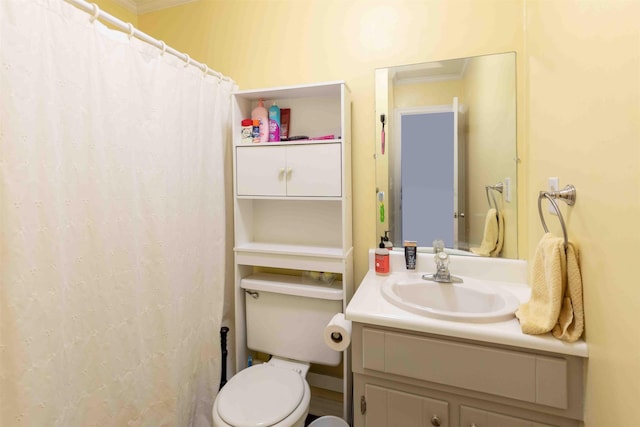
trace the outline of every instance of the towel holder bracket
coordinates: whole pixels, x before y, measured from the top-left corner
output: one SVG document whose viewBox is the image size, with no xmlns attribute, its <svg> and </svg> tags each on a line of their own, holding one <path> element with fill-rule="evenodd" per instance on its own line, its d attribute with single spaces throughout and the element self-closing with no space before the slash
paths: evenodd
<svg viewBox="0 0 640 427">
<path fill-rule="evenodd" d="M 541 191 L 539 192 L 538 201 L 538 211 L 543 228 L 545 232 L 549 232 L 549 230 L 544 219 L 541 202 L 543 198 L 548 199 L 558 216 L 562 230 L 564 239 L 564 246 L 567 247 L 568 243 L 568 237 L 564 219 L 556 201 L 557 200 L 562 200 L 570 206 L 574 206 L 576 199 L 576 190 L 575 186 L 569 184 L 560 190 L 551 192 Z"/>
</svg>

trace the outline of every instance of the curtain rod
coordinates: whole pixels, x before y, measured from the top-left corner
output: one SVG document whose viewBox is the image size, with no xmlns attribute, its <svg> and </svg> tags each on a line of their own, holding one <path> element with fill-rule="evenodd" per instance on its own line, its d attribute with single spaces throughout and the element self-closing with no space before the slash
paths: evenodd
<svg viewBox="0 0 640 427">
<path fill-rule="evenodd" d="M 209 68 L 207 65 L 191 59 L 189 55 L 181 52 L 169 46 L 164 42 L 156 39 L 141 31 L 134 27 L 131 23 L 127 23 L 101 10 L 97 4 L 88 2 L 83 0 L 63 0 L 66 2 L 90 14 L 90 19 L 92 23 L 97 19 L 110 24 L 131 37 L 135 37 L 147 43 L 184 61 L 186 66 L 191 65 L 201 69 L 203 73 L 211 75 L 225 81 L 234 82 L 231 78 L 225 76 L 218 72 Z"/>
</svg>

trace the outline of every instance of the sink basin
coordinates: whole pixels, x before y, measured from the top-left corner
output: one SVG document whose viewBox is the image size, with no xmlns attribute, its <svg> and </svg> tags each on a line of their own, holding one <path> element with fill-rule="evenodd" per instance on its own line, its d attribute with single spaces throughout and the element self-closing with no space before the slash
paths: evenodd
<svg viewBox="0 0 640 427">
<path fill-rule="evenodd" d="M 468 322 L 497 322 L 511 319 L 519 306 L 519 300 L 512 294 L 497 286 L 491 286 L 481 281 L 465 279 L 465 283 L 440 283 L 432 282 L 419 278 L 406 280 L 390 278 L 382 284 L 381 291 L 387 301 L 404 310 L 417 314 L 440 319 Z"/>
</svg>

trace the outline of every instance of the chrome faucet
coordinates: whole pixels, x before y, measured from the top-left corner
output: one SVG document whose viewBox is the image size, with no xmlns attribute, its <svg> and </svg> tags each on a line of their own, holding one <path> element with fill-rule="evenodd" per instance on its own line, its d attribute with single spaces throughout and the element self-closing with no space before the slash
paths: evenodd
<svg viewBox="0 0 640 427">
<path fill-rule="evenodd" d="M 449 255 L 444 251 L 444 247 L 434 242 L 434 246 L 435 254 L 434 258 L 436 265 L 436 274 L 423 274 L 422 279 L 443 283 L 462 283 L 463 281 L 461 278 L 451 275 L 448 267 L 449 263 Z"/>
</svg>

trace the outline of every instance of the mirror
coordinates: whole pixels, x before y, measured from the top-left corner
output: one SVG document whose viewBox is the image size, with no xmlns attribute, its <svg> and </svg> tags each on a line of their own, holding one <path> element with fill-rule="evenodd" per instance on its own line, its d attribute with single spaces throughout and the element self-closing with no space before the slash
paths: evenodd
<svg viewBox="0 0 640 427">
<path fill-rule="evenodd" d="M 416 241 L 421 251 L 429 251 L 435 240 L 443 240 L 448 252 L 463 255 L 500 257 L 517 259 L 517 198 L 516 107 L 516 61 L 514 52 L 496 54 L 377 69 L 375 74 L 376 136 L 375 140 L 377 213 L 376 228 L 378 239 L 387 231 L 394 248 L 402 248 L 405 240 Z"/>
</svg>

